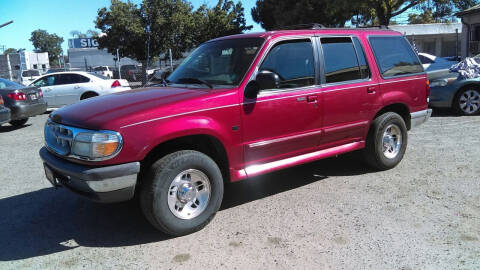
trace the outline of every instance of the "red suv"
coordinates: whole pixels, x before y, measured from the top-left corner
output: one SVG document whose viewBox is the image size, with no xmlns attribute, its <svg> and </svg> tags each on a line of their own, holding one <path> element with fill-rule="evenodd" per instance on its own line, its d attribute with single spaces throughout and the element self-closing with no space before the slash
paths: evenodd
<svg viewBox="0 0 480 270">
<path fill-rule="evenodd" d="M 184 235 L 201 229 L 213 218 L 221 204 L 225 182 L 233 182 L 257 175 L 348 152 L 362 149 L 368 164 L 380 170 L 390 169 L 397 165 L 403 157 L 407 146 L 407 131 L 430 118 L 431 111 L 428 107 L 429 87 L 427 77 L 417 56 L 401 33 L 385 29 L 323 29 L 287 30 L 229 36 L 210 41 L 198 47 L 161 85 L 103 96 L 79 102 L 58 110 L 51 114 L 45 126 L 45 146 L 39 151 L 45 166 L 46 176 L 54 186 L 64 186 L 81 195 L 97 201 L 112 202 L 128 200 L 138 195 L 143 213 L 156 228 L 170 235 Z"/>
</svg>

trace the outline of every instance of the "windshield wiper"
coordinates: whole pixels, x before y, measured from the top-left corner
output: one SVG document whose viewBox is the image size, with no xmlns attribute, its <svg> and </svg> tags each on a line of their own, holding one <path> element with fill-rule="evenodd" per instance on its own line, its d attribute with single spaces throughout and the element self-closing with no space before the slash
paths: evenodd
<svg viewBox="0 0 480 270">
<path fill-rule="evenodd" d="M 191 83 L 198 84 L 203 84 L 207 86 L 211 89 L 213 88 L 213 85 L 206 81 L 201 79 L 195 78 L 185 77 L 187 78 L 181 78 L 176 80 L 179 82 Z"/>
</svg>

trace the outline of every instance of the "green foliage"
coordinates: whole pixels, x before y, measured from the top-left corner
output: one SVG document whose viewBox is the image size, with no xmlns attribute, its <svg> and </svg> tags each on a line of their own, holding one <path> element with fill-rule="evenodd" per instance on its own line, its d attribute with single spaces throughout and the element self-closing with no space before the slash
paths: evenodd
<svg viewBox="0 0 480 270">
<path fill-rule="evenodd" d="M 74 38 L 94 38 L 98 37 L 100 33 L 97 31 L 90 29 L 88 31 L 84 33 L 78 30 L 74 30 L 70 32 L 70 35 Z"/>
<path fill-rule="evenodd" d="M 328 26 L 342 26 L 357 13 L 359 6 L 358 1 L 339 0 L 335 1 L 327 0 L 285 0 L 281 1 L 275 0 L 257 0 L 256 5 L 251 11 L 254 21 L 261 24 L 264 29 L 269 30 L 280 28 L 283 26 L 312 23 L 319 23 Z"/>
<path fill-rule="evenodd" d="M 185 0 L 143 0 L 139 6 L 129 1 L 125 2 L 117 0 L 112 0 L 110 7 L 100 9 L 95 21 L 96 27 L 106 34 L 98 39 L 101 48 L 106 48 L 110 53 L 115 54 L 117 47 L 122 57 L 130 57 L 143 62 L 147 57 L 147 42 L 150 37 L 150 56 L 158 56 L 167 53 L 170 48 L 174 58 L 180 58 L 183 53 L 205 41 L 221 36 L 240 33 L 252 27 L 246 25 L 243 8 L 240 2 L 236 4 L 232 1 L 219 0 L 218 4 L 211 9 L 204 5 L 194 11 L 192 5 Z"/>
<path fill-rule="evenodd" d="M 5 50 L 4 52 L 5 56 L 7 54 L 17 53 L 17 49 L 11 48 L 9 48 Z"/>
<path fill-rule="evenodd" d="M 38 29 L 31 33 L 31 38 L 29 39 L 32 43 L 34 47 L 36 52 L 48 52 L 50 63 L 54 65 L 58 64 L 58 59 L 62 52 L 61 44 L 63 43 L 63 38 L 55 34 L 50 34 L 45 30 Z"/>
</svg>

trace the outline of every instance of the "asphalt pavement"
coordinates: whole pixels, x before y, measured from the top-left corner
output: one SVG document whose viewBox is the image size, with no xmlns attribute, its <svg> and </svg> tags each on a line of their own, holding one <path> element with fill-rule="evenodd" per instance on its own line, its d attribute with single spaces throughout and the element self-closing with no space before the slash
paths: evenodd
<svg viewBox="0 0 480 270">
<path fill-rule="evenodd" d="M 53 189 L 46 180 L 38 153 L 43 144 L 43 127 L 47 114 L 30 119 L 26 126 L 17 129 L 5 124 L 0 129 L 0 269 L 307 269 L 480 269 L 480 117 L 457 117 L 447 114 L 438 114 L 425 124 L 409 133 L 409 145 L 403 161 L 394 169 L 383 172 L 373 171 L 364 165 L 354 153 L 312 163 L 227 185 L 222 208 L 212 222 L 202 231 L 184 237 L 170 238 L 154 230 L 142 215 L 136 202 L 112 204 L 98 204 L 78 198 L 66 189 Z"/>
</svg>

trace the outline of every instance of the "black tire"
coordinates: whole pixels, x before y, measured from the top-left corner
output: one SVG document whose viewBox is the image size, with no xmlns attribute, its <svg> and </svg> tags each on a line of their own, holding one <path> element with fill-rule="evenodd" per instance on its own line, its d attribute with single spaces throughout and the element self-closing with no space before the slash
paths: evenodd
<svg viewBox="0 0 480 270">
<path fill-rule="evenodd" d="M 475 115 L 480 113 L 480 88 L 475 86 L 468 86 L 459 90 L 455 96 L 452 106 L 453 109 L 456 114 L 463 115 Z M 477 104 L 477 108 L 475 111 L 473 106 L 468 109 L 471 109 L 472 111 L 462 109 L 461 104 L 461 100 L 462 96 L 464 96 L 468 98 L 470 93 L 475 93 L 476 97 L 473 101 Z"/>
<path fill-rule="evenodd" d="M 81 100 L 82 100 L 98 96 L 99 95 L 93 92 L 87 92 L 83 94 L 82 95 L 80 99 Z"/>
<path fill-rule="evenodd" d="M 196 151 L 188 150 L 182 150 L 165 156 L 153 163 L 146 173 L 146 176 L 141 185 L 140 194 L 140 202 L 143 213 L 149 222 L 157 229 L 171 236 L 179 236 L 189 234 L 201 230 L 212 220 L 219 209 L 223 198 L 224 188 L 222 175 L 218 166 L 211 158 L 204 154 Z M 168 203 L 168 195 L 170 186 L 175 177 L 184 171 L 189 169 L 193 169 L 201 171 L 209 178 L 211 191 L 210 198 L 206 207 L 198 216 L 190 219 L 182 219 L 174 215 L 170 209 Z"/>
<path fill-rule="evenodd" d="M 12 126 L 18 127 L 22 126 L 26 124 L 28 120 L 28 118 L 23 118 L 25 119 L 13 120 L 9 122 Z"/>
<path fill-rule="evenodd" d="M 366 147 L 363 151 L 364 157 L 367 164 L 378 170 L 387 170 L 392 168 L 399 164 L 405 153 L 408 141 L 408 135 L 405 122 L 401 116 L 393 112 L 387 112 L 374 119 L 369 131 L 366 143 Z M 384 154 L 383 137 L 386 129 L 392 125 L 398 127 L 401 135 L 401 144 L 395 157 L 388 157 Z"/>
</svg>

